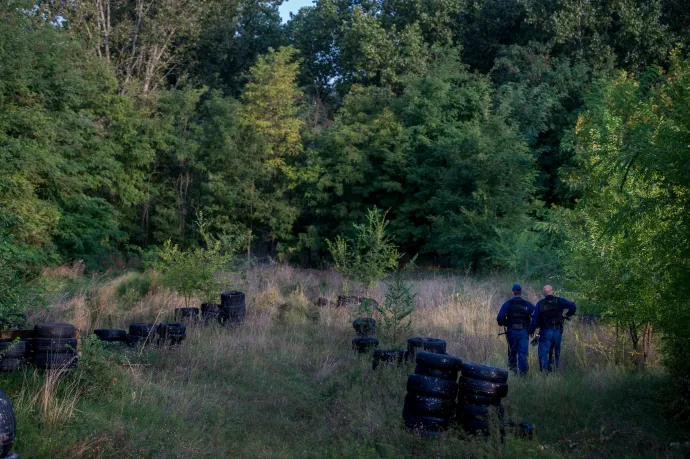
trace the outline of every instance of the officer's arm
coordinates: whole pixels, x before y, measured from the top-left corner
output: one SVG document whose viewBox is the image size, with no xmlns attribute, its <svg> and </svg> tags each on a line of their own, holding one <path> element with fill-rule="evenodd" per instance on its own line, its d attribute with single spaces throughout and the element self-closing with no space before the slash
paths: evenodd
<svg viewBox="0 0 690 459">
<path fill-rule="evenodd" d="M 505 325 L 506 320 L 507 308 L 507 302 L 505 302 L 501 307 L 501 308 L 497 316 L 497 321 L 498 325 Z"/>
<path fill-rule="evenodd" d="M 540 303 L 538 302 L 534 308 L 534 311 L 532 315 L 532 319 L 529 328 L 529 332 L 530 334 L 534 333 L 537 327 L 540 309 Z"/>
<path fill-rule="evenodd" d="M 574 315 L 576 312 L 576 305 L 575 303 L 559 297 L 559 303 L 563 308 L 568 310 L 567 314 L 566 312 L 566 317 L 570 317 Z"/>
</svg>

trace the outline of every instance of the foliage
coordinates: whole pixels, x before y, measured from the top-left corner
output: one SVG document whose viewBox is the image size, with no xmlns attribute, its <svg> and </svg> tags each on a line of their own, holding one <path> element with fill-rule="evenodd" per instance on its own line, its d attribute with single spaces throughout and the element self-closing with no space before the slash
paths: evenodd
<svg viewBox="0 0 690 459">
<path fill-rule="evenodd" d="M 668 73 L 659 69 L 652 74 L 658 77 L 645 80 L 622 72 L 614 81 L 601 81 L 587 99 L 588 110 L 579 120 L 574 139 L 579 167 L 573 171 L 569 179 L 583 197 L 574 212 L 567 212 L 566 252 L 569 259 L 567 273 L 584 299 L 629 328 L 634 345 L 641 329 L 651 324 L 669 340 L 666 349 L 673 361 L 678 362 L 673 353 L 685 350 L 690 339 L 690 318 L 684 299 L 688 293 L 688 273 L 690 222 L 688 218 L 690 183 L 687 173 L 687 147 L 690 137 L 687 121 L 687 108 L 690 104 L 690 63 L 675 53 Z M 690 368 L 673 364 L 671 368 L 687 383 Z"/>
<path fill-rule="evenodd" d="M 355 236 L 352 241 L 338 235 L 334 242 L 328 241 L 329 250 L 334 260 L 335 268 L 345 279 L 344 288 L 346 294 L 349 289 L 348 281 L 360 282 L 367 290 L 372 289 L 376 282 L 384 278 L 387 272 L 396 267 L 401 256 L 392 240 L 386 232 L 389 224 L 386 220 L 387 213 L 375 207 L 367 212 L 367 223 L 354 224 Z"/>
<path fill-rule="evenodd" d="M 411 329 L 412 323 L 411 316 L 415 308 L 415 298 L 417 294 L 411 292 L 411 288 L 406 282 L 406 278 L 415 261 L 416 257 L 404 266 L 395 270 L 390 280 L 386 282 L 387 290 L 384 303 L 375 305 L 379 320 L 378 327 L 378 335 L 382 337 L 392 349 L 403 347 Z"/>
<path fill-rule="evenodd" d="M 222 273 L 227 273 L 232 270 L 233 259 L 236 252 L 244 242 L 243 238 L 225 235 L 215 238 L 206 233 L 206 224 L 203 219 L 203 213 L 197 217 L 201 233 L 205 238 L 206 247 L 196 246 L 186 251 L 180 250 L 178 246 L 169 240 L 164 243 L 158 253 L 159 259 L 153 266 L 162 274 L 162 285 L 175 291 L 184 297 L 186 307 L 190 306 L 190 300 L 195 296 L 201 296 L 203 302 L 215 303 L 223 285 L 223 281 L 218 277 Z"/>
</svg>

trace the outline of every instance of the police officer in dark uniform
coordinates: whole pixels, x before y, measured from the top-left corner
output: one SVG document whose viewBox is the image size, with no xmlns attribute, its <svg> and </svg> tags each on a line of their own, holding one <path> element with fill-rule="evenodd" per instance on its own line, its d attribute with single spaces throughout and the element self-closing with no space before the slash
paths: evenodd
<svg viewBox="0 0 690 459">
<path fill-rule="evenodd" d="M 509 369 L 520 374 L 527 374 L 528 368 L 529 332 L 535 308 L 532 304 L 521 297 L 521 285 L 515 284 L 512 288 L 513 297 L 502 305 L 497 317 L 498 325 L 506 326 L 506 336 L 508 344 L 508 361 Z"/>
<path fill-rule="evenodd" d="M 575 314 L 576 310 L 576 304 L 567 300 L 553 295 L 553 289 L 551 285 L 546 285 L 543 290 L 544 298 L 537 303 L 531 328 L 529 334 L 533 334 L 537 327 L 540 329 L 538 350 L 540 370 L 550 372 L 553 368 L 558 370 L 559 364 L 561 343 L 564 319 Z M 563 314 L 564 310 L 568 310 L 565 316 Z"/>
</svg>

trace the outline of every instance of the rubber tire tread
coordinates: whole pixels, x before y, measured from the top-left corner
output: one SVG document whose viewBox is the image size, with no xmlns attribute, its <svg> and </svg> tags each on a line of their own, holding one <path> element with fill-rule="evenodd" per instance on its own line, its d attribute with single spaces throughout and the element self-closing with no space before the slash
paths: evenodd
<svg viewBox="0 0 690 459">
<path fill-rule="evenodd" d="M 9 454 L 15 439 L 16 433 L 16 421 L 14 412 L 11 404 L 5 393 L 0 390 L 0 455 L 4 457 Z"/>
<path fill-rule="evenodd" d="M 443 418 L 452 418 L 456 408 L 454 400 L 425 396 L 412 393 L 408 393 L 405 398 L 404 405 L 404 410 L 409 413 L 422 416 L 429 416 Z"/>
<path fill-rule="evenodd" d="M 414 374 L 408 376 L 407 387 L 407 391 L 411 393 L 428 396 L 455 400 L 458 389 L 458 384 L 455 382 L 439 378 Z"/>
<path fill-rule="evenodd" d="M 77 347 L 77 338 L 34 338 L 33 349 L 36 354 L 69 354 L 67 353 L 75 354 Z"/>
<path fill-rule="evenodd" d="M 458 399 L 459 403 L 471 404 L 479 406 L 497 406 L 501 404 L 501 397 L 493 396 L 489 396 L 473 394 L 464 392 L 461 386 Z"/>
<path fill-rule="evenodd" d="M 429 431 L 437 431 L 445 429 L 449 427 L 451 420 L 450 418 L 442 418 L 429 416 L 417 415 L 403 410 L 403 417 L 406 427 L 411 428 Z"/>
<path fill-rule="evenodd" d="M 445 341 L 440 339 L 434 338 L 425 338 L 423 345 L 423 350 L 427 352 L 435 353 L 440 354 L 445 354 L 447 345 Z"/>
<path fill-rule="evenodd" d="M 508 385 L 504 383 L 495 383 L 487 381 L 477 380 L 462 376 L 459 381 L 463 392 L 466 393 L 498 397 L 502 398 L 508 395 Z"/>
<path fill-rule="evenodd" d="M 428 352 L 418 352 L 416 358 L 416 363 L 427 367 L 432 368 L 449 371 L 457 371 L 461 369 L 464 362 L 459 358 L 445 354 L 432 353 Z"/>
<path fill-rule="evenodd" d="M 440 369 L 431 368 L 417 364 L 413 373 L 421 375 L 435 377 L 443 379 L 450 381 L 457 382 L 458 376 L 458 372 L 456 371 L 438 370 Z"/>
<path fill-rule="evenodd" d="M 509 372 L 499 368 L 476 364 L 470 363 L 465 363 L 462 367 L 462 375 L 467 377 L 473 379 L 498 383 L 507 383 Z"/>
<path fill-rule="evenodd" d="M 21 340 L 15 343 L 13 339 L 12 341 L 8 341 L 0 342 L 0 353 L 2 353 L 2 359 L 12 359 L 25 358 L 28 354 L 30 350 L 30 342 L 26 340 Z"/>
<path fill-rule="evenodd" d="M 352 339 L 352 348 L 357 351 L 361 354 L 365 353 L 369 349 L 378 347 L 379 343 L 379 339 L 367 337 L 369 338 L 359 337 L 361 338 L 356 338 Z"/>
<path fill-rule="evenodd" d="M 246 305 L 246 298 L 244 292 L 233 291 L 228 292 L 224 292 L 220 294 L 221 299 L 221 303 L 223 307 L 243 306 Z"/>
<path fill-rule="evenodd" d="M 73 325 L 65 323 L 42 323 L 34 325 L 34 338 L 74 338 L 76 335 L 76 329 Z"/>
</svg>

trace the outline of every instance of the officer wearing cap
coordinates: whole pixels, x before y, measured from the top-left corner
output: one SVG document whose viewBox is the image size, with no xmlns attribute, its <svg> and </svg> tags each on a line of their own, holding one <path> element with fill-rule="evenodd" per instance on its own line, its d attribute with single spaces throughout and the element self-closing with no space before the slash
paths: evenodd
<svg viewBox="0 0 690 459">
<path fill-rule="evenodd" d="M 538 350 L 540 370 L 550 372 L 553 364 L 558 369 L 560 356 L 560 352 L 564 319 L 570 317 L 576 313 L 576 304 L 567 300 L 553 295 L 553 287 L 547 284 L 543 289 L 544 298 L 537 303 L 531 327 L 530 328 L 530 334 L 533 334 L 537 327 L 540 329 Z M 565 317 L 562 313 L 567 310 Z"/>
<path fill-rule="evenodd" d="M 497 317 L 498 325 L 506 326 L 506 336 L 508 344 L 508 361 L 509 369 L 520 374 L 527 374 L 528 368 L 529 332 L 535 308 L 532 304 L 521 297 L 521 285 L 515 284 L 512 288 L 513 297 L 502 305 Z"/>
</svg>

